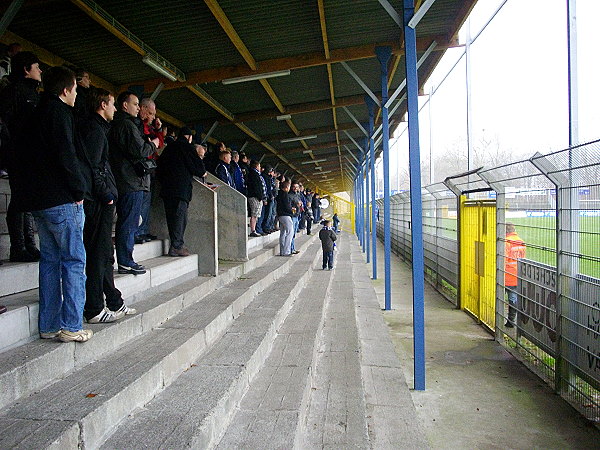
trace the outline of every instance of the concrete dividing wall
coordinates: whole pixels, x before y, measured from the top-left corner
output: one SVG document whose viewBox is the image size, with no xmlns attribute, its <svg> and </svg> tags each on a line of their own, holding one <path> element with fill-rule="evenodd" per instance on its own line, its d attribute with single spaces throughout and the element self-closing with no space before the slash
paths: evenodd
<svg viewBox="0 0 600 450">
<path fill-rule="evenodd" d="M 245 196 L 236 190 L 225 184 L 219 179 L 211 174 L 206 174 L 206 181 L 219 186 L 216 189 L 217 194 L 218 234 L 219 259 L 231 261 L 248 261 L 247 241 L 248 237 L 248 227 L 247 200 Z"/>
<path fill-rule="evenodd" d="M 185 245 L 191 253 L 198 254 L 198 267 L 199 275 L 209 275 L 216 276 L 218 272 L 218 260 L 219 256 L 217 231 L 218 227 L 217 208 L 217 193 L 207 187 L 198 180 L 194 178 L 192 199 L 189 205 L 187 226 L 184 236 Z M 160 196 L 160 184 L 156 179 L 153 183 L 153 193 L 150 223 L 150 233 L 156 235 L 161 239 L 169 239 L 163 202 Z"/>
</svg>

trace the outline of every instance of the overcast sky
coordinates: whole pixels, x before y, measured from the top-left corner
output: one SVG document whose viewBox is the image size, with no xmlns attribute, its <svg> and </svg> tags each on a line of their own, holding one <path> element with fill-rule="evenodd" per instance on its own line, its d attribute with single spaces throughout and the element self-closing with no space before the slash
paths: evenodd
<svg viewBox="0 0 600 450">
<path fill-rule="evenodd" d="M 530 156 L 537 151 L 544 153 L 568 147 L 567 57 L 566 0 L 509 0 L 471 48 L 471 70 L 473 133 L 474 143 L 483 138 L 496 140 L 505 148 L 509 148 L 519 160 Z M 598 56 L 600 41 L 600 0 L 577 0 L 580 143 L 600 138 L 600 62 Z M 465 58 L 459 64 L 433 96 L 432 117 L 433 153 L 444 152 L 459 145 L 466 145 L 466 111 Z M 471 35 L 475 35 L 502 2 L 501 0 L 479 0 L 471 15 Z M 448 51 L 425 86 L 425 92 L 437 87 L 463 49 L 453 49 Z M 407 132 L 399 138 L 391 140 L 391 172 L 398 164 L 407 165 L 408 155 Z M 429 159 L 429 106 L 425 106 L 419 116 L 422 161 Z M 461 44 L 465 37 L 465 26 L 461 33 Z M 405 127 L 401 126 L 397 133 L 397 137 Z M 421 105 L 428 97 L 421 97 Z"/>
</svg>

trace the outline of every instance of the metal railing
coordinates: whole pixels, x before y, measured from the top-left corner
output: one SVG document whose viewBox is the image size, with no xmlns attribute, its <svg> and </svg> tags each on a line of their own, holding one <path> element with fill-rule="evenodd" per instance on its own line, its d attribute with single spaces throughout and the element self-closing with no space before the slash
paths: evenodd
<svg viewBox="0 0 600 450">
<path fill-rule="evenodd" d="M 457 195 L 465 195 L 464 200 L 479 200 L 488 205 L 495 201 L 496 217 L 494 228 L 496 233 L 495 334 L 498 341 L 588 418 L 594 421 L 600 421 L 600 140 L 545 155 L 537 153 L 529 159 L 493 168 L 484 168 L 423 188 L 423 229 L 425 252 L 425 275 L 427 280 L 457 306 L 461 306 L 461 275 L 460 252 L 469 247 L 466 242 L 461 242 L 459 201 Z M 392 251 L 405 261 L 411 262 L 411 233 L 410 200 L 407 192 L 392 196 L 390 216 L 392 233 Z M 511 245 L 522 240 L 525 253 L 511 259 Z M 380 204 L 377 231 L 380 240 L 383 233 L 383 209 Z M 509 292 L 516 291 L 516 305 L 510 305 Z M 515 271 L 516 266 L 516 286 L 511 276 Z M 516 233 L 507 235 L 513 226 Z"/>
</svg>

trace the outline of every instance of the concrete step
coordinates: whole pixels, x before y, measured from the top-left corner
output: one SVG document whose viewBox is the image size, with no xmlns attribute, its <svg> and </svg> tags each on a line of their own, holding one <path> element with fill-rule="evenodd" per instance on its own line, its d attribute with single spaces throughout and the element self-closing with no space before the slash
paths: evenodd
<svg viewBox="0 0 600 450">
<path fill-rule="evenodd" d="M 180 294 L 158 296 L 139 306 L 142 313 L 127 319 L 151 326 L 147 322 L 154 321 L 154 328 L 135 339 L 131 336 L 122 344 L 104 355 L 96 355 L 96 361 L 86 365 L 37 393 L 22 399 L 0 413 L 0 448 L 19 446 L 31 448 L 46 448 L 51 446 L 97 448 L 118 423 L 135 409 L 149 402 L 154 396 L 172 383 L 181 373 L 189 370 L 193 362 L 214 342 L 219 338 L 256 295 L 289 270 L 293 261 L 290 257 L 281 262 L 272 260 L 266 264 L 246 274 L 235 289 L 220 289 L 199 299 L 194 286 L 180 285 L 173 289 Z M 112 337 L 100 333 L 85 344 L 63 344 L 56 342 L 42 343 L 75 354 L 75 365 L 81 359 L 91 361 L 94 350 L 89 347 L 95 340 L 99 351 Z M 160 317 L 165 323 L 157 329 L 156 319 Z M 204 282 L 216 284 L 219 277 L 211 278 Z M 121 321 L 111 325 L 115 328 L 127 321 Z"/>
<path fill-rule="evenodd" d="M 289 275 L 284 277 L 256 298 L 235 321 L 220 340 L 204 355 L 199 358 L 170 386 L 142 409 L 126 419 L 101 448 L 108 449 L 151 448 L 210 448 L 215 445 L 226 428 L 244 393 L 271 351 L 277 332 L 311 275 L 318 255 L 319 244 L 310 239 L 313 243 L 300 258 L 274 258 L 261 269 L 277 271 L 283 264 L 294 263 Z M 170 321 L 165 327 L 180 327 L 184 329 L 195 325 L 187 316 L 183 321 Z M 237 283 L 234 289 L 244 292 L 246 288 Z M 229 296 L 238 296 L 240 293 L 230 292 Z"/>
<path fill-rule="evenodd" d="M 129 305 L 136 301 L 135 305 L 142 314 L 128 316 L 120 321 L 110 324 L 84 324 L 85 328 L 91 328 L 97 335 L 94 339 L 82 346 L 45 341 L 38 338 L 38 289 L 16 295 L 14 301 L 20 300 L 26 304 L 0 315 L 0 337 L 4 349 L 0 356 L 0 383 L 3 387 L 0 393 L 0 407 L 4 407 L 14 401 L 52 382 L 75 367 L 80 367 L 99 357 L 118 348 L 129 339 L 149 330 L 170 316 L 163 303 L 171 296 L 181 304 L 181 297 L 186 292 L 181 292 L 177 285 L 190 281 L 199 285 L 195 293 L 207 293 L 206 289 L 215 289 L 212 285 L 206 287 L 202 286 L 205 279 L 197 278 L 197 254 L 182 258 L 171 258 L 165 257 L 155 258 L 147 261 L 149 272 L 139 276 L 128 275 L 117 278 L 114 283 L 125 292 L 134 288 L 141 289 L 125 299 Z M 149 304 L 154 306 L 154 310 L 147 310 Z"/>
<path fill-rule="evenodd" d="M 136 247 L 134 251 L 147 266 L 148 270 L 146 274 L 136 276 L 115 274 L 115 285 L 122 292 L 125 303 L 130 304 L 159 290 L 167 289 L 175 284 L 197 276 L 197 255 L 183 258 L 155 257 L 162 254 L 162 242 L 155 241 Z M 0 316 L 0 352 L 25 342 L 32 338 L 37 338 L 38 332 L 38 295 L 37 282 L 34 287 L 28 290 L 5 296 L 0 298 L 0 304 L 7 306 L 8 311 Z M 38 263 L 7 263 L 0 267 L 0 278 L 20 281 L 22 286 L 32 278 L 30 271 L 34 271 L 37 279 Z"/>
<path fill-rule="evenodd" d="M 330 271 L 315 270 L 306 286 L 300 293 L 289 315 L 277 333 L 272 351 L 261 370 L 251 383 L 221 440 L 217 445 L 217 449 L 244 448 L 274 448 L 289 449 L 294 448 L 303 402 L 311 388 L 310 379 L 311 368 L 318 348 L 320 336 L 324 321 L 329 288 L 334 272 Z M 318 261 L 314 266 L 319 267 Z"/>
<path fill-rule="evenodd" d="M 274 242 L 277 242 L 279 238 L 279 231 L 277 231 L 272 233 L 265 236 L 255 237 L 248 237 L 247 246 L 248 252 L 254 251 L 255 249 L 264 247 L 264 246 Z"/>
<path fill-rule="evenodd" d="M 10 242 L 8 234 L 0 234 L 0 259 L 4 262 L 0 269 L 0 297 L 37 288 L 39 283 L 38 276 L 38 263 L 12 263 L 8 261 L 10 248 Z M 169 244 L 168 240 L 164 241 L 156 240 L 147 243 L 135 245 L 133 255 L 135 261 L 139 262 L 160 256 L 165 254 L 164 248 Z M 36 241 L 39 247 L 39 240 L 36 233 Z"/>
<path fill-rule="evenodd" d="M 101 358 L 112 359 L 117 352 L 126 351 L 135 339 L 145 339 L 145 335 L 176 315 L 186 317 L 190 314 L 184 310 L 194 303 L 202 301 L 210 292 L 243 276 L 246 287 L 239 299 L 233 298 L 232 303 L 224 305 L 218 300 L 203 300 L 197 317 L 192 316 L 192 320 L 199 324 L 203 320 L 206 325 L 201 331 L 211 342 L 224 326 L 237 316 L 252 296 L 265 287 L 265 283 L 289 269 L 291 259 L 284 265 L 255 269 L 260 255 L 254 253 L 254 258 L 223 271 L 218 277 L 196 278 L 134 304 L 139 313 L 111 324 L 86 325 L 95 331 L 95 336 L 85 344 L 64 343 L 38 340 L 0 354 L 0 385 L 4 387 L 0 392 L 0 407 L 11 406 L 15 401 L 36 403 L 36 394 L 28 398 L 26 396 L 47 386 L 74 370 L 80 369 L 95 360 L 102 362 Z M 13 442 L 26 442 L 29 437 L 17 433 L 7 411 L 1 411 L 0 416 L 5 418 L 0 426 L 0 449 L 9 441 L 3 441 L 4 433 Z M 54 430 L 68 442 L 68 429 L 47 425 L 42 429 Z M 25 434 L 28 430 L 35 436 L 30 439 L 38 439 L 36 428 L 23 425 Z M 267 248 L 262 253 L 273 255 L 273 248 Z M 152 345 L 161 348 L 160 339 Z M 119 420 L 111 422 L 112 427 Z M 43 442 L 51 444 L 52 440 Z M 239 290 L 233 292 L 239 294 Z"/>
</svg>

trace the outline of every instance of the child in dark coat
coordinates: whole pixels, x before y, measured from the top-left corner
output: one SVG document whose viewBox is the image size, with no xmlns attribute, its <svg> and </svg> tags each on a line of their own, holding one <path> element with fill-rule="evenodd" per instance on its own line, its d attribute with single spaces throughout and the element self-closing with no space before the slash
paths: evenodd
<svg viewBox="0 0 600 450">
<path fill-rule="evenodd" d="M 323 263 L 322 267 L 324 271 L 327 267 L 329 270 L 333 269 L 333 255 L 335 244 L 337 238 L 336 234 L 330 227 L 330 221 L 326 219 L 323 223 L 323 227 L 319 233 L 319 239 L 321 240 L 323 253 Z"/>
</svg>

